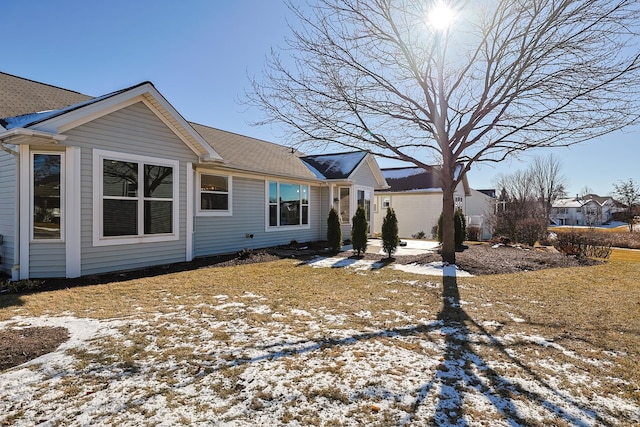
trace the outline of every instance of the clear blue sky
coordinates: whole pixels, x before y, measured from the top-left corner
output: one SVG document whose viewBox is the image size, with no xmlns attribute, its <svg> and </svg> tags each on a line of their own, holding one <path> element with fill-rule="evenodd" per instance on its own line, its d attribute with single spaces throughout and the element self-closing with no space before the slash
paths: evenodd
<svg viewBox="0 0 640 427">
<path fill-rule="evenodd" d="M 2 48 L 1 71 L 95 96 L 107 93 L 145 81 L 150 81 L 187 120 L 278 143 L 278 134 L 268 127 L 254 127 L 249 124 L 260 118 L 260 110 L 248 110 L 239 102 L 249 87 L 249 76 L 260 76 L 269 49 L 284 45 L 284 37 L 289 34 L 286 20 L 292 16 L 281 0 L 117 0 L 99 1 L 77 0 L 22 0 L 2 3 Z M 631 178 L 640 183 L 640 127 L 573 147 L 533 152 L 521 161 L 508 161 L 491 166 L 476 166 L 468 176 L 472 188 L 493 188 L 494 176 L 525 168 L 532 155 L 554 153 L 562 163 L 570 194 L 578 193 L 585 185 L 603 196 L 610 193 L 614 182 Z M 381 160 L 382 167 L 394 165 Z"/>
</svg>

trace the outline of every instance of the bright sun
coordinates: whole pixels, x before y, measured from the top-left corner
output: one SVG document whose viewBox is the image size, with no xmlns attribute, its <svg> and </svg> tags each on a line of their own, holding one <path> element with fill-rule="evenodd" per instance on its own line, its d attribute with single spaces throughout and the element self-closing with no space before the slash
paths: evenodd
<svg viewBox="0 0 640 427">
<path fill-rule="evenodd" d="M 453 20 L 454 16 L 454 11 L 447 5 L 443 2 L 439 0 L 434 6 L 428 13 L 428 20 L 431 25 L 437 30 L 441 30 L 446 29 L 450 25 Z"/>
</svg>

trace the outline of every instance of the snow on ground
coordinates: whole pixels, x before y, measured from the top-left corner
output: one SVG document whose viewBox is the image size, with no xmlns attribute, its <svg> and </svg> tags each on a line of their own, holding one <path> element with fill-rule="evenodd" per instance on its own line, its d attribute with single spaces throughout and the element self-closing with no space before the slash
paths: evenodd
<svg viewBox="0 0 640 427">
<path fill-rule="evenodd" d="M 392 268 L 398 270 L 416 274 L 453 277 L 472 277 L 470 273 L 460 269 L 455 265 L 451 265 L 440 262 L 434 262 L 426 264 L 418 264 L 414 263 L 406 265 L 396 264 L 392 264 Z M 382 268 L 387 264 L 383 261 L 374 261 L 341 257 L 318 257 L 307 263 L 314 268 L 352 268 L 356 270 L 376 270 Z M 423 240 L 403 240 L 407 246 L 399 246 L 393 254 L 398 256 L 403 255 L 418 255 L 433 251 L 440 245 L 436 242 Z M 382 241 L 378 239 L 373 239 L 368 241 L 367 252 L 383 255 L 386 254 L 382 248 Z M 351 250 L 351 246 L 344 246 L 343 251 Z"/>
<path fill-rule="evenodd" d="M 416 274 L 453 277 L 472 277 L 470 273 L 460 269 L 455 265 L 451 265 L 440 262 L 434 262 L 426 264 L 391 264 L 392 269 Z M 308 265 L 315 268 L 352 268 L 356 270 L 376 270 L 382 268 L 386 265 L 384 262 L 340 257 L 318 257 L 308 262 Z"/>
<path fill-rule="evenodd" d="M 438 242 L 426 240 L 400 240 L 405 246 L 398 246 L 393 254 L 397 256 L 404 255 L 418 255 L 429 252 L 435 251 L 439 246 Z M 367 252 L 383 255 L 387 253 L 382 249 L 382 240 L 378 239 L 370 239 L 368 241 Z M 343 250 L 348 250 L 352 246 L 346 246 Z"/>
<path fill-rule="evenodd" d="M 597 394 L 591 389 L 598 383 L 615 382 L 615 378 L 595 377 L 564 359 L 578 357 L 544 336 L 515 333 L 502 335 L 476 332 L 438 320 L 426 310 L 412 317 L 400 309 L 376 313 L 356 309 L 342 313 L 326 308 L 272 312 L 262 296 L 248 293 L 240 297 L 218 296 L 224 304 L 177 305 L 150 317 L 103 321 L 65 317 L 17 318 L 0 324 L 66 326 L 72 338 L 52 354 L 0 373 L 0 423 L 18 425 L 215 425 L 226 426 L 287 425 L 475 425 L 514 426 L 538 423 L 578 426 L 615 425 L 624 420 L 631 424 L 640 422 L 640 407 L 614 394 Z M 538 348 L 541 355 L 534 368 L 520 362 L 523 346 Z M 371 319 L 381 315 L 401 318 L 402 326 L 379 328 Z M 496 357 L 480 356 L 482 347 L 499 353 Z M 575 395 L 566 389 L 566 381 L 583 391 Z M 484 326 L 502 326 L 496 321 L 485 321 Z"/>
</svg>

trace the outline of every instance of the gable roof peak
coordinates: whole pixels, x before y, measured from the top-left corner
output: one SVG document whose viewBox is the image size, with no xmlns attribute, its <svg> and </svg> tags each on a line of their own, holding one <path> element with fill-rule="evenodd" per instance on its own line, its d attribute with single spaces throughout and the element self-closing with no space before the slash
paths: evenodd
<svg viewBox="0 0 640 427">
<path fill-rule="evenodd" d="M 302 156 L 301 160 L 307 164 L 313 170 L 316 175 L 320 174 L 323 178 L 336 180 L 343 179 L 347 179 L 370 153 L 367 151 L 352 151 L 354 152 L 331 153 Z"/>
</svg>

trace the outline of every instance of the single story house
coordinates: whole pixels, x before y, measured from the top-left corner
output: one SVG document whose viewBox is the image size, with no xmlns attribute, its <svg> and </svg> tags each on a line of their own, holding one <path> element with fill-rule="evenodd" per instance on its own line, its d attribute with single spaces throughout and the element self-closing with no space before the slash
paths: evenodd
<svg viewBox="0 0 640 427">
<path fill-rule="evenodd" d="M 574 198 L 563 198 L 555 200 L 552 204 L 550 216 L 550 224 L 557 225 L 600 226 L 612 220 L 614 213 L 618 212 L 622 209 L 616 201 L 611 197 L 603 197 L 593 194 L 588 194 L 581 197 L 577 196 Z"/>
<path fill-rule="evenodd" d="M 285 244 L 292 241 L 305 242 L 325 239 L 327 214 L 331 206 L 339 208 L 346 219 L 352 217 L 358 204 L 367 207 L 375 190 L 388 187 L 373 155 L 363 152 L 309 157 L 287 147 L 190 122 L 184 119 L 149 81 L 97 97 L 93 97 L 0 72 L 0 271 L 11 275 L 12 279 L 63 277 L 69 278 L 192 260 L 198 257 Z M 349 222 L 345 220 L 345 232 L 350 232 Z"/>
<path fill-rule="evenodd" d="M 439 175 L 439 167 L 433 166 L 427 169 L 416 167 L 387 168 L 381 170 L 390 188 L 375 190 L 374 217 L 374 231 L 380 234 L 382 221 L 389 207 L 394 209 L 398 222 L 399 236 L 405 238 L 421 235 L 431 239 L 442 210 L 442 192 Z M 455 190 L 454 197 L 456 207 L 460 208 L 466 217 L 468 226 L 472 225 L 479 228 L 482 240 L 491 238 L 492 232 L 490 217 L 494 213 L 495 199 L 483 192 L 470 188 L 466 175 Z"/>
</svg>

